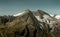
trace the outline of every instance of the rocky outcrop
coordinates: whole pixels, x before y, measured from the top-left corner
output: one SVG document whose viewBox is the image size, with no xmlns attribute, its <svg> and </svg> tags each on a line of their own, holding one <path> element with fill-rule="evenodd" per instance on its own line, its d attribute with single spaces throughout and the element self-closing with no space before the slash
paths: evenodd
<svg viewBox="0 0 60 37">
<path fill-rule="evenodd" d="M 2 23 L 3 24 L 7 24 L 5 23 L 10 22 L 14 20 L 16 18 L 13 16 L 0 16 L 0 25 Z"/>
</svg>

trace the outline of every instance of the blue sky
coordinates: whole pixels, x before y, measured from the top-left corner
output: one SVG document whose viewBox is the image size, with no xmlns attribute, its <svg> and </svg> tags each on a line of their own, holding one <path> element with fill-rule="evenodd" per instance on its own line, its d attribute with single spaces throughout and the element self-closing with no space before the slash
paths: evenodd
<svg viewBox="0 0 60 37">
<path fill-rule="evenodd" d="M 11 15 L 22 12 L 23 11 L 27 9 L 33 10 L 31 11 L 38 10 L 39 9 L 44 11 L 50 14 L 60 14 L 60 0 L 0 0 L 0 15 Z"/>
</svg>

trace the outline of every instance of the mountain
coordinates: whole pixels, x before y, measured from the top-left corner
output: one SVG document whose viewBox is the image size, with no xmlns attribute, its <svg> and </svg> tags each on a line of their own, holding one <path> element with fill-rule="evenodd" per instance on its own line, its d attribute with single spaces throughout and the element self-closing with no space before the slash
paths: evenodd
<svg viewBox="0 0 60 37">
<path fill-rule="evenodd" d="M 26 10 L 24 12 L 13 15 L 13 17 L 9 17 L 10 18 L 13 20 L 5 22 L 5 24 L 1 23 L 3 24 L 0 24 L 1 28 L 0 29 L 1 34 L 0 32 L 0 37 L 54 37 L 54 36 L 56 37 L 60 37 L 60 21 L 57 19 L 53 17 L 52 17 L 47 13 L 41 10 L 34 11 Z M 7 19 L 8 17 L 4 18 Z M 10 20 L 9 18 L 8 20 Z M 2 16 L 2 18 L 3 18 L 3 17 Z M 3 21 L 4 23 L 4 20 Z"/>
<path fill-rule="evenodd" d="M 13 33 L 13 31 L 16 31 L 14 33 L 18 31 L 18 32 L 21 31 L 22 32 L 26 28 L 26 25 L 28 27 L 28 30 L 27 31 L 29 33 L 29 35 L 27 33 L 23 34 L 25 36 L 27 35 L 27 36 L 30 36 L 30 37 L 36 36 L 34 35 L 34 31 L 37 30 L 39 33 L 42 33 L 38 31 L 41 31 L 42 29 L 40 28 L 40 25 L 37 19 L 35 17 L 33 14 L 30 10 L 26 10 L 25 13 L 19 16 L 15 20 L 9 23 L 6 26 L 9 31 L 8 33 Z M 23 37 L 20 35 L 20 37 Z M 17 28 L 19 29 L 17 30 Z M 13 37 L 10 35 L 11 37 Z M 9 25 L 8 25 L 9 24 Z M 14 26 L 14 27 L 13 26 Z M 36 34 L 36 33 L 35 33 Z M 37 35 L 36 35 L 37 36 Z M 39 36 L 40 36 L 40 35 Z M 18 37 L 18 36 L 17 37 Z"/>
</svg>

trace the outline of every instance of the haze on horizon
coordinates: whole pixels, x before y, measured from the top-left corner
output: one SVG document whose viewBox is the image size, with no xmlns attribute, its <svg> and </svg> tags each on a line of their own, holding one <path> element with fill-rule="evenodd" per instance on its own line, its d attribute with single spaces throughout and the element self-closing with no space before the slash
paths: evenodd
<svg viewBox="0 0 60 37">
<path fill-rule="evenodd" d="M 0 0 L 0 15 L 11 15 L 22 12 L 23 11 L 27 9 L 29 9 L 33 11 L 34 9 L 34 11 L 39 9 L 49 13 L 50 14 L 59 14 L 60 16 L 60 0 Z"/>
</svg>

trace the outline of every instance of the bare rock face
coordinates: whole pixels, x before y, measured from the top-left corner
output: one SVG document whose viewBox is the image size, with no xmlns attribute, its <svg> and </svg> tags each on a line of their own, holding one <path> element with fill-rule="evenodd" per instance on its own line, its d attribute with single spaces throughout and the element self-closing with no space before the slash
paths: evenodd
<svg viewBox="0 0 60 37">
<path fill-rule="evenodd" d="M 34 11 L 26 10 L 24 12 L 22 15 L 19 15 L 20 16 L 14 17 L 15 19 L 13 19 L 13 21 L 11 21 L 10 22 L 9 21 L 5 23 L 5 25 L 1 25 L 2 27 L 0 28 L 0 37 L 59 37 L 59 35 L 56 35 L 56 33 L 58 34 L 59 31 L 60 29 L 59 28 L 60 25 L 59 24 L 58 22 L 56 22 L 57 19 L 55 20 L 49 14 L 43 11 L 39 10 L 34 12 Z M 55 31 L 56 33 L 54 33 Z M 57 31 L 57 32 L 56 32 Z"/>
</svg>

